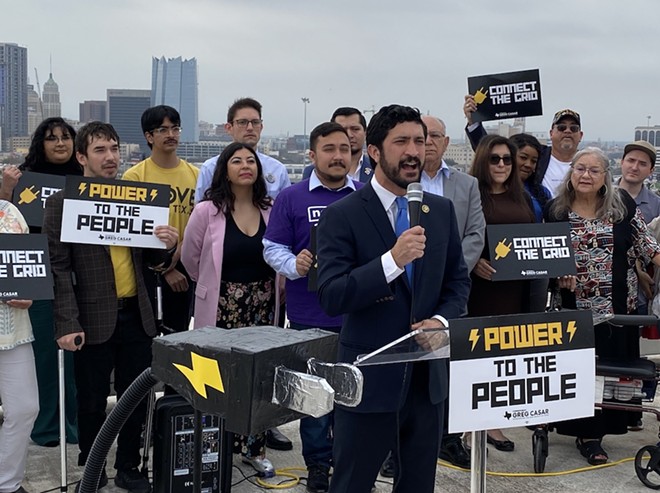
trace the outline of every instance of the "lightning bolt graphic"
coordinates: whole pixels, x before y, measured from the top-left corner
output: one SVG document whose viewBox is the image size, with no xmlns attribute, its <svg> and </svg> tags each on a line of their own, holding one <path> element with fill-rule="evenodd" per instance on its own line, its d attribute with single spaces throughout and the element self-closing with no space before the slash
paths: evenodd
<svg viewBox="0 0 660 493">
<path fill-rule="evenodd" d="M 207 399 L 206 386 L 214 388 L 224 394 L 224 388 L 218 364 L 216 360 L 204 357 L 191 351 L 191 368 L 178 364 L 172 363 L 187 379 L 191 384 L 197 393 Z"/>
<path fill-rule="evenodd" d="M 479 333 L 479 329 L 475 328 L 474 328 L 470 330 L 469 341 L 473 343 L 472 344 L 471 351 L 475 351 L 474 350 L 478 341 L 480 337 Z"/>
<path fill-rule="evenodd" d="M 86 189 L 87 185 L 88 184 L 84 183 L 85 182 L 79 184 L 79 195 L 82 195 Z"/>
<path fill-rule="evenodd" d="M 155 199 L 158 193 L 156 189 L 152 189 L 150 193 L 151 198 L 151 202 L 153 202 Z"/>
<path fill-rule="evenodd" d="M 569 334 L 569 342 L 571 342 L 574 336 L 577 329 L 575 322 L 576 321 L 570 321 L 568 324 L 567 329 L 566 329 Z"/>
</svg>

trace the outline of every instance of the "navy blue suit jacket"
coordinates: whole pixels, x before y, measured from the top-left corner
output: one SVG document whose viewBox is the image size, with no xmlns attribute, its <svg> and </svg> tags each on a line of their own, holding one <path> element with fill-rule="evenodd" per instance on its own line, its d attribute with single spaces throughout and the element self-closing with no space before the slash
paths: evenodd
<svg viewBox="0 0 660 493">
<path fill-rule="evenodd" d="M 367 183 L 371 178 L 373 174 L 373 165 L 370 156 L 367 154 L 363 154 L 363 160 L 362 165 L 360 171 L 359 181 L 363 183 Z M 313 164 L 305 167 L 303 171 L 303 180 L 309 178 L 313 169 L 315 168 Z"/>
<path fill-rule="evenodd" d="M 411 307 L 411 291 L 406 275 L 402 274 L 387 284 L 380 257 L 394 246 L 396 237 L 385 211 L 371 184 L 367 184 L 361 189 L 326 208 L 319 222 L 317 237 L 319 299 L 322 307 L 330 315 L 344 314 L 339 346 L 338 361 L 353 363 L 358 355 L 368 353 L 408 333 Z M 470 286 L 469 276 L 463 257 L 454 207 L 450 200 L 430 194 L 425 194 L 421 224 L 425 229 L 427 239 L 424 256 L 416 261 L 414 281 L 415 293 L 414 320 L 420 321 L 438 314 L 448 319 L 459 318 L 467 302 Z M 412 372 L 403 364 L 363 367 L 364 382 L 362 403 L 354 410 L 358 412 L 394 412 L 401 406 Z M 447 395 L 447 366 L 445 361 L 435 361 L 430 364 L 430 396 L 433 403 L 440 403 Z"/>
</svg>

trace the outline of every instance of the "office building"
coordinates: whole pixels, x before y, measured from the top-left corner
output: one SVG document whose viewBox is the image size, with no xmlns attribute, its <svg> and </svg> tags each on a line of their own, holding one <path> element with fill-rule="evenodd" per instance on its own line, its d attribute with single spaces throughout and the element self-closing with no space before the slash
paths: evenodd
<svg viewBox="0 0 660 493">
<path fill-rule="evenodd" d="M 166 105 L 173 107 L 180 113 L 182 130 L 180 142 L 198 142 L 199 138 L 197 62 L 195 58 L 184 60 L 180 57 L 168 59 L 164 57 L 158 58 L 153 57 L 152 65 L 151 106 Z"/>
<path fill-rule="evenodd" d="M 32 135 L 38 126 L 43 120 L 42 102 L 40 97 L 33 85 L 29 84 L 28 87 L 28 112 L 27 116 L 28 120 L 28 135 Z"/>
<path fill-rule="evenodd" d="M 11 137 L 22 137 L 28 135 L 28 113 L 27 48 L 19 46 L 13 43 L 0 43 L 0 125 L 3 148 L 7 148 Z"/>
<path fill-rule="evenodd" d="M 84 124 L 93 121 L 107 122 L 107 102 L 98 100 L 90 100 L 79 103 L 79 121 Z"/>
<path fill-rule="evenodd" d="M 42 94 L 43 108 L 43 113 L 44 119 L 54 117 L 61 117 L 61 108 L 59 88 L 57 83 L 53 80 L 52 73 L 50 73 L 49 78 L 44 85 Z"/>
<path fill-rule="evenodd" d="M 652 126 L 649 125 L 645 126 L 638 126 L 634 128 L 634 141 L 641 140 L 648 142 L 653 145 L 656 149 L 656 156 L 658 156 L 658 151 L 660 148 L 660 125 Z"/>
<path fill-rule="evenodd" d="M 139 144 L 144 153 L 148 155 L 150 151 L 141 128 L 141 117 L 143 113 L 151 104 L 151 90 L 124 89 L 107 89 L 107 114 L 108 122 L 113 125 L 119 136 L 122 143 L 131 144 Z"/>
</svg>

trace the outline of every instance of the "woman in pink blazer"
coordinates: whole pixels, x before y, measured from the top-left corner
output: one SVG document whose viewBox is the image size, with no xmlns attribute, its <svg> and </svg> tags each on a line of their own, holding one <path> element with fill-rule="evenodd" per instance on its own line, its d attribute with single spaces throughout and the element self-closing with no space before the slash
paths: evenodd
<svg viewBox="0 0 660 493">
<path fill-rule="evenodd" d="M 261 163 L 255 151 L 245 144 L 232 143 L 220 154 L 212 182 L 201 203 L 195 205 L 185 232 L 181 259 L 191 278 L 196 281 L 194 319 L 194 328 L 211 326 L 227 329 L 273 324 L 275 311 L 275 272 L 264 262 L 262 241 L 271 208 L 271 199 L 267 195 Z M 271 475 L 274 467 L 265 456 L 265 433 L 253 436 L 236 438 L 234 451 L 242 453 L 244 461 L 250 464 L 262 475 Z"/>
</svg>

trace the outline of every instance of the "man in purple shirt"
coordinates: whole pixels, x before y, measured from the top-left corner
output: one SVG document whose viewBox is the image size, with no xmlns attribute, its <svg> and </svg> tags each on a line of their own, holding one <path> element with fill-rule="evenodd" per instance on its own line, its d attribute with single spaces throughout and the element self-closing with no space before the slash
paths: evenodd
<svg viewBox="0 0 660 493">
<path fill-rule="evenodd" d="M 287 313 L 291 328 L 301 330 L 315 327 L 339 333 L 342 322 L 341 317 L 329 317 L 320 306 L 316 292 L 308 288 L 308 274 L 315 261 L 310 243 L 312 231 L 326 207 L 351 193 L 363 185 L 347 178 L 351 160 L 350 142 L 346 131 L 339 123 L 328 122 L 318 125 L 310 134 L 310 158 L 314 164 L 314 169 L 309 178 L 281 191 L 273 207 L 263 241 L 265 261 L 274 269 L 286 277 Z M 332 416 L 327 415 L 319 419 L 308 417 L 302 419 L 300 425 L 303 454 L 308 471 L 307 490 L 314 493 L 327 491 L 332 455 L 332 442 L 330 435 Z"/>
</svg>

